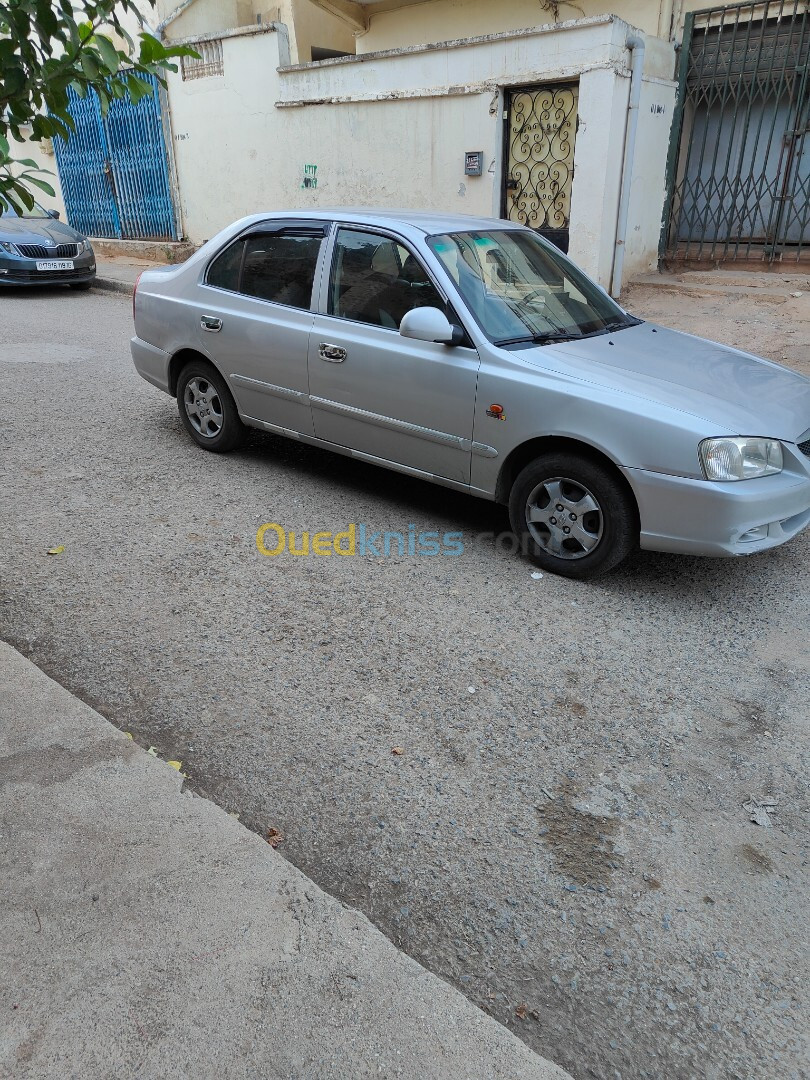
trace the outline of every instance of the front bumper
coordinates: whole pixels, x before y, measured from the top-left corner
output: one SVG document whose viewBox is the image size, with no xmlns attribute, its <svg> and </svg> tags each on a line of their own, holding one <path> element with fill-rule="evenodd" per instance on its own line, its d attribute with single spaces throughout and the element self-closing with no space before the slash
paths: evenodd
<svg viewBox="0 0 810 1080">
<path fill-rule="evenodd" d="M 795 536 L 810 523 L 810 461 L 794 448 L 785 445 L 785 468 L 782 473 L 738 482 L 720 483 L 630 469 L 622 470 L 633 490 L 639 507 L 641 529 L 640 546 L 645 549 L 708 556 L 728 556 L 747 555 L 778 546 Z"/>
<path fill-rule="evenodd" d="M 73 259 L 74 269 L 62 271 L 38 271 L 36 265 L 38 260 L 0 253 L 0 286 L 33 286 L 92 282 L 96 275 L 96 263 L 93 251 L 79 255 Z"/>
</svg>

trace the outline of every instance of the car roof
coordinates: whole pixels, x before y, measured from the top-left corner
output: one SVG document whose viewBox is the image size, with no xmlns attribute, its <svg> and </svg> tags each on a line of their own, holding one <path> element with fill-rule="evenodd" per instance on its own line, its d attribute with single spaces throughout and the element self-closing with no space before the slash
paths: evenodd
<svg viewBox="0 0 810 1080">
<path fill-rule="evenodd" d="M 400 209 L 384 209 L 357 207 L 331 207 L 314 210 L 293 210 L 269 212 L 265 215 L 251 215 L 257 219 L 288 218 L 355 222 L 359 224 L 390 226 L 394 225 L 417 229 L 426 234 L 502 228 L 524 228 L 516 223 L 501 219 L 468 215 Z"/>
</svg>

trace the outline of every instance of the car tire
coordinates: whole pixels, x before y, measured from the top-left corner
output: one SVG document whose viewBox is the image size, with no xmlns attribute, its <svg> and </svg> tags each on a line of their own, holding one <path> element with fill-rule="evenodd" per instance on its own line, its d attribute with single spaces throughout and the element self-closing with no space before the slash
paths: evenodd
<svg viewBox="0 0 810 1080">
<path fill-rule="evenodd" d="M 91 282 L 75 282 L 73 283 L 69 283 L 69 287 L 74 290 L 79 291 L 86 291 L 90 289 L 93 283 Z"/>
<path fill-rule="evenodd" d="M 240 419 L 235 402 L 223 378 L 213 366 L 203 360 L 189 362 L 182 370 L 177 381 L 177 400 L 180 417 L 186 429 L 199 447 L 212 452 L 223 453 L 234 450 L 243 444 L 246 434 L 246 430 Z"/>
<path fill-rule="evenodd" d="M 509 503 L 510 522 L 521 548 L 536 565 L 557 575 L 583 580 L 596 577 L 614 568 L 637 546 L 639 530 L 637 509 L 633 497 L 617 474 L 609 467 L 582 455 L 551 453 L 534 459 L 523 468 L 513 483 Z"/>
</svg>

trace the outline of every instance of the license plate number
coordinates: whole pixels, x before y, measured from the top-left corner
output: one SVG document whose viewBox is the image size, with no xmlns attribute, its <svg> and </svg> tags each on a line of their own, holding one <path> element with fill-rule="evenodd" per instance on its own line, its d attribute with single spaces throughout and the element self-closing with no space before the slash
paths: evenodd
<svg viewBox="0 0 810 1080">
<path fill-rule="evenodd" d="M 47 261 L 37 261 L 36 267 L 38 271 L 48 271 L 71 270 L 75 269 L 73 260 L 49 260 Z"/>
</svg>

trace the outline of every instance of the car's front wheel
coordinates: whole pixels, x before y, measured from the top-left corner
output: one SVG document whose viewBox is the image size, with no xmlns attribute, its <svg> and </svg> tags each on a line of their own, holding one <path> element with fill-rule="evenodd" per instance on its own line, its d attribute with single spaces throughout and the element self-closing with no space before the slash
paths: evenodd
<svg viewBox="0 0 810 1080">
<path fill-rule="evenodd" d="M 239 417 L 235 402 L 223 378 L 211 365 L 202 360 L 189 362 L 181 371 L 177 385 L 177 398 L 179 414 L 186 429 L 199 446 L 209 451 L 222 453 L 237 449 L 243 442 L 247 432 Z"/>
<path fill-rule="evenodd" d="M 509 508 L 512 529 L 521 542 L 521 547 L 537 565 L 553 573 L 572 578 L 587 579 L 605 573 L 620 563 L 636 545 L 638 540 L 637 512 L 634 500 L 619 477 L 609 468 L 584 456 L 552 453 L 534 459 L 518 475 L 511 490 Z"/>
</svg>

